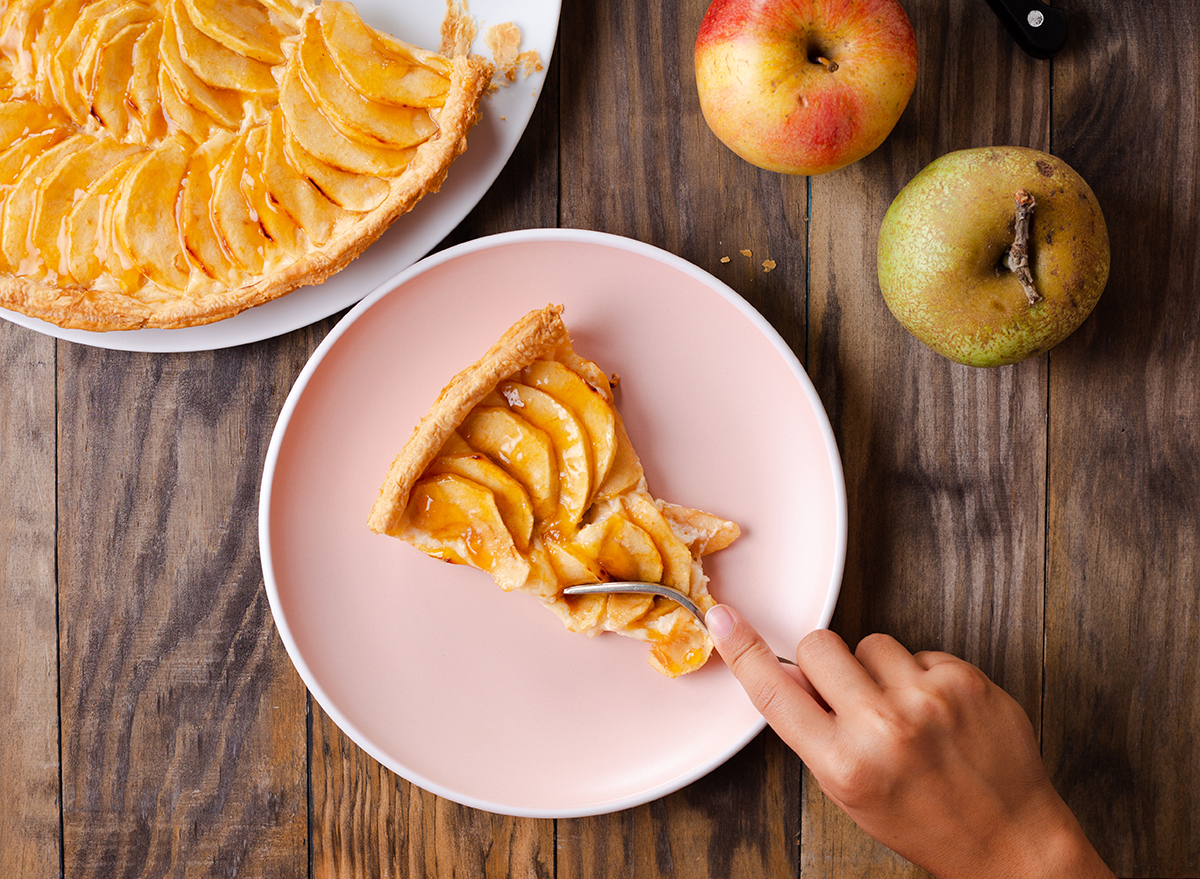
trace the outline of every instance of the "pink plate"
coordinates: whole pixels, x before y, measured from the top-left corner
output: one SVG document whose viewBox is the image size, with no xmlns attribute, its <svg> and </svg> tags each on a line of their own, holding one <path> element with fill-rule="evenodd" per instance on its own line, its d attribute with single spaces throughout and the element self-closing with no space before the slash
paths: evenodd
<svg viewBox="0 0 1200 879">
<path fill-rule="evenodd" d="M 644 644 L 611 634 L 592 638 L 571 634 L 530 596 L 504 594 L 480 571 L 436 562 L 401 542 L 372 534 L 364 524 L 390 463 L 448 379 L 480 356 L 518 317 L 549 302 L 561 303 L 578 352 L 621 376 L 616 399 L 655 496 L 712 511 L 741 523 L 743 538 L 705 561 L 714 596 L 739 608 L 785 656 L 806 632 L 828 624 L 837 597 L 846 544 L 845 494 L 838 454 L 824 410 L 799 362 L 773 329 L 743 300 L 715 278 L 672 255 L 625 238 L 577 230 L 531 230 L 483 238 L 423 259 L 361 302 L 326 338 L 299 377 L 281 413 L 266 460 L 260 507 L 260 542 L 266 586 L 281 637 L 304 681 L 324 710 L 355 742 L 388 768 L 429 791 L 472 807 L 518 816 L 573 817 L 614 811 L 651 801 L 698 779 L 734 754 L 763 728 L 763 721 L 718 657 L 699 672 L 671 681 L 650 669 Z"/>
</svg>

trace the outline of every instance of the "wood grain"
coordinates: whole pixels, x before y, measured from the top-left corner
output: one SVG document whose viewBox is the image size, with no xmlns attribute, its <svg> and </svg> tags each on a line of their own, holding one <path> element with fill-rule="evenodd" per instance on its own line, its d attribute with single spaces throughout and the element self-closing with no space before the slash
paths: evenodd
<svg viewBox="0 0 1200 879">
<path fill-rule="evenodd" d="M 1020 54 L 985 5 L 926 1 L 905 3 L 918 38 L 919 80 L 904 116 L 886 143 L 864 161 L 812 181 L 811 373 L 829 413 L 842 454 L 848 494 L 850 543 L 843 585 L 832 627 L 852 645 L 873 631 L 889 633 L 911 650 L 942 649 L 977 664 L 1021 703 L 1037 726 L 1040 720 L 1044 520 L 1046 359 L 995 370 L 980 370 L 949 363 L 916 341 L 893 318 L 881 299 L 876 272 L 877 232 L 891 200 L 923 166 L 945 152 L 968 147 L 1009 143 L 1046 149 L 1049 129 L 1049 68 Z M 801 876 L 917 876 L 925 874 L 859 831 L 806 776 Z"/>
<path fill-rule="evenodd" d="M 0 395 L 0 546 L 5 557 L 0 568 L 0 768 L 0 875 L 44 879 L 60 875 L 58 698 L 58 656 L 56 612 L 55 497 L 56 493 L 55 394 L 55 341 L 10 323 L 0 323 L 0 370 L 8 387 Z"/>
<path fill-rule="evenodd" d="M 1049 507 L 1045 753 L 1057 785 L 1107 860 L 1123 876 L 1199 876 L 1200 872 L 1200 572 L 1200 328 L 1200 56 L 1200 7 L 1180 2 L 1134 10 L 1118 6 L 1079 10 L 1075 27 L 1081 38 L 1056 66 L 1055 149 L 1091 183 L 1108 220 L 1113 258 L 1109 284 L 1090 322 L 1051 355 Z"/>
<path fill-rule="evenodd" d="M 262 414 L 276 412 L 309 344 L 292 341 L 189 355 L 139 355 L 63 343 L 60 353 L 59 584 L 62 725 L 64 869 L 73 878 L 171 875 L 276 876 L 306 873 L 305 694 L 272 626 L 257 553 L 256 494 L 270 431 Z"/>
</svg>

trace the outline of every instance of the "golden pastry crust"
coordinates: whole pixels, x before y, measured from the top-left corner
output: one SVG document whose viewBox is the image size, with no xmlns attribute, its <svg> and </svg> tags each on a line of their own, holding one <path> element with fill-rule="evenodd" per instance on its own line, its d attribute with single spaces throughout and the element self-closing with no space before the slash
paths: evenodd
<svg viewBox="0 0 1200 879">
<path fill-rule="evenodd" d="M 556 614 L 570 630 L 590 634 L 609 630 L 651 643 L 650 665 L 671 678 L 702 666 L 713 648 L 707 634 L 691 614 L 671 600 L 637 595 L 563 595 L 566 586 L 612 579 L 663 583 L 687 593 L 703 612 L 713 605 L 700 557 L 726 547 L 741 534 L 737 524 L 705 512 L 656 500 L 649 493 L 641 464 L 624 429 L 604 371 L 574 351 L 558 305 L 550 305 L 521 318 L 478 361 L 452 378 L 392 463 L 367 522 L 372 531 L 397 537 L 440 559 L 475 566 L 490 573 L 502 589 L 529 592 Z"/>
<path fill-rule="evenodd" d="M 182 228 L 177 228 L 179 256 L 190 264 L 183 266 L 187 284 L 179 289 L 149 275 L 125 286 L 106 274 L 85 284 L 42 265 L 25 272 L 11 264 L 0 275 L 0 306 L 65 327 L 90 330 L 184 327 L 216 322 L 305 286 L 320 283 L 352 261 L 400 216 L 442 185 L 451 164 L 466 148 L 467 134 L 478 119 L 480 102 L 491 82 L 492 66 L 477 57 L 462 56 L 438 61 L 450 83 L 442 105 L 431 112 L 436 118 L 436 131 L 413 149 L 407 166 L 393 177 L 373 175 L 387 191 L 369 210 L 350 210 L 337 205 L 307 177 L 297 176 L 322 214 L 320 232 L 311 234 L 294 216 L 287 220 L 301 229 L 298 245 L 286 246 L 268 238 L 259 269 L 234 264 L 230 279 L 207 275 L 186 245 Z M 261 162 L 272 131 L 280 139 L 292 137 L 279 109 L 268 97 L 243 95 L 246 114 L 232 131 L 235 136 L 257 138 L 253 160 Z M 227 130 L 209 119 L 200 130 L 166 130 L 167 138 L 136 143 L 145 134 L 132 129 L 126 140 L 147 154 L 176 142 L 189 160 L 204 144 L 195 140 L 206 130 L 217 136 Z M 294 62 L 308 20 L 321 14 L 312 7 L 297 13 L 297 33 L 285 38 L 278 48 L 285 60 L 271 68 L 279 80 Z M 46 108 L 55 125 L 97 140 L 114 136 L 92 117 L 81 125 L 59 117 L 57 108 Z M 252 180 L 248 172 L 242 175 L 241 186 L 259 187 L 266 206 L 289 213 L 262 179 Z M 327 4 L 332 9 L 353 11 L 349 4 Z M 167 5 L 152 7 L 169 20 Z M 212 87 L 217 96 L 238 93 Z M 175 200 L 176 224 L 180 213 L 180 196 Z M 261 222 L 251 204 L 248 216 Z M 222 239 L 220 246 L 228 258 L 230 249 Z M 289 29 L 273 17 L 284 33 Z"/>
</svg>

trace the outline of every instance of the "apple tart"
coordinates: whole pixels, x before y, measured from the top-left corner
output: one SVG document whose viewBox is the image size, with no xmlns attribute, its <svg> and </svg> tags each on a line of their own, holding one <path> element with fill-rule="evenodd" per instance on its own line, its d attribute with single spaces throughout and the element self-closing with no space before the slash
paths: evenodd
<svg viewBox="0 0 1200 879">
<path fill-rule="evenodd" d="M 491 81 L 492 65 L 469 55 L 450 57 L 403 43 L 366 25 L 351 4 L 329 0 L 317 6 L 276 0 L 10 0 L 0 11 L 0 306 L 68 327 L 98 330 L 188 326 L 216 321 L 327 277 L 344 267 L 425 195 L 438 190 L 478 116 L 480 100 Z"/>
<path fill-rule="evenodd" d="M 368 519 L 371 530 L 402 539 L 434 558 L 486 570 L 503 590 L 529 593 L 558 615 L 570 631 L 594 635 L 606 630 L 649 642 L 651 666 L 672 678 L 704 665 L 713 649 L 709 635 L 690 613 L 672 600 L 654 596 L 616 594 L 563 595 L 568 586 L 614 580 L 660 583 L 683 591 L 704 611 L 713 606 L 701 557 L 729 545 L 740 533 L 737 525 L 714 515 L 657 500 L 649 493 L 643 468 L 615 408 L 612 384 L 599 366 L 575 353 L 559 306 L 548 306 L 522 318 L 477 362 L 458 374 L 442 392 L 392 464 Z"/>
</svg>

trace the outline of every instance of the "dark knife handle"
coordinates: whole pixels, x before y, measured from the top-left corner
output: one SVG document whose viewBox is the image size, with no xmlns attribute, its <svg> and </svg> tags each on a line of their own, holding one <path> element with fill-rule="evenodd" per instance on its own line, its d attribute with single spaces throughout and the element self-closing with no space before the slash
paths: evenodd
<svg viewBox="0 0 1200 879">
<path fill-rule="evenodd" d="M 1025 52 L 1035 58 L 1048 59 L 1058 52 L 1065 43 L 1067 34 L 1066 17 L 1062 10 L 1047 5 L 1037 0 L 986 0 L 1017 43 Z"/>
</svg>

